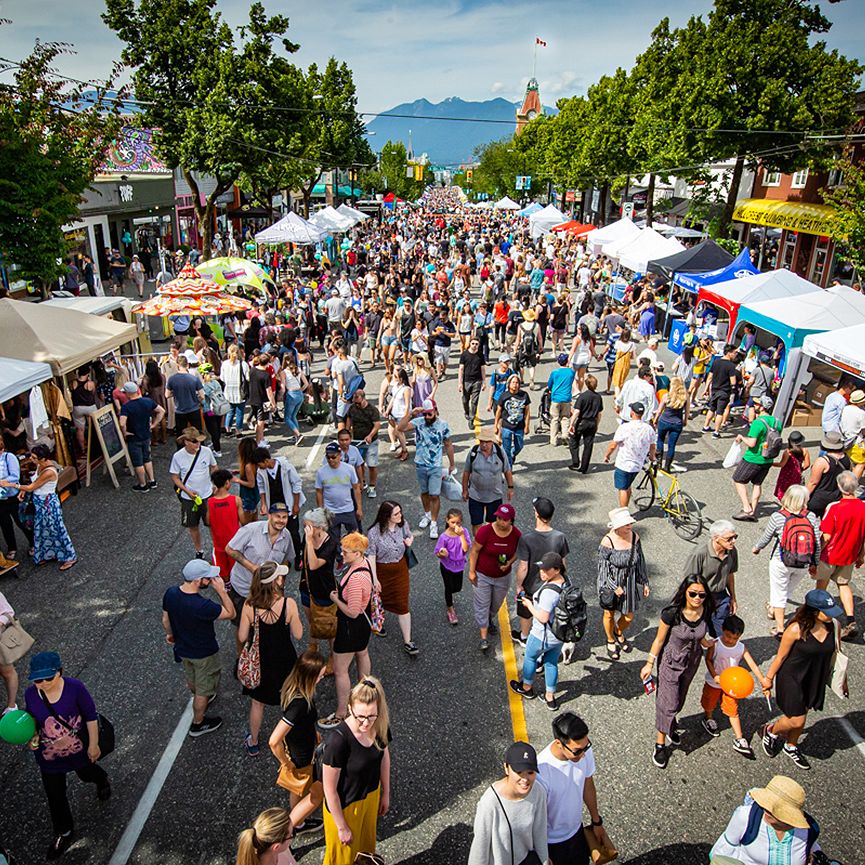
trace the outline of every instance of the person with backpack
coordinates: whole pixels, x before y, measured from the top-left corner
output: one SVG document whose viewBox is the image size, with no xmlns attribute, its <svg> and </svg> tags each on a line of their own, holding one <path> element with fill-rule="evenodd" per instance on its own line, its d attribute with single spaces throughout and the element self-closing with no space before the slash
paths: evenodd
<svg viewBox="0 0 865 865">
<path fill-rule="evenodd" d="M 762 490 L 762 486 L 774 462 L 780 455 L 784 443 L 781 434 L 782 422 L 771 414 L 774 404 L 771 396 L 765 395 L 758 399 L 758 415 L 750 425 L 747 435 L 737 435 L 735 441 L 748 447 L 733 474 L 733 482 L 742 506 L 742 510 L 733 516 L 733 520 L 757 522 L 756 512 Z M 748 490 L 749 483 L 753 486 L 749 499 Z"/>
<path fill-rule="evenodd" d="M 753 555 L 758 555 L 771 541 L 775 542 L 770 555 L 769 570 L 769 599 L 766 612 L 773 621 L 769 634 L 780 640 L 785 626 L 784 618 L 787 602 L 794 589 L 806 574 L 816 575 L 821 545 L 819 519 L 808 508 L 809 494 L 803 485 L 795 484 L 788 487 L 782 499 L 781 508 L 770 517 L 763 533 L 752 549 Z"/>
<path fill-rule="evenodd" d="M 541 348 L 541 333 L 537 313 L 533 308 L 525 308 L 522 313 L 523 321 L 518 324 L 514 350 L 516 357 L 517 368 L 520 373 L 524 367 L 528 370 L 529 382 L 532 389 L 536 389 L 535 380 L 535 370 L 540 360 Z"/>
<path fill-rule="evenodd" d="M 736 808 L 725 830 L 715 843 L 710 854 L 712 862 L 726 856 L 744 865 L 769 865 L 782 861 L 791 865 L 811 865 L 812 854 L 821 850 L 817 840 L 820 830 L 816 820 L 804 810 L 805 790 L 788 776 L 775 775 L 764 788 L 753 788 L 747 794 L 743 805 Z"/>
<path fill-rule="evenodd" d="M 549 711 L 555 711 L 560 707 L 556 695 L 558 676 L 558 663 L 564 641 L 557 636 L 553 629 L 554 612 L 560 600 L 566 581 L 564 560 L 557 552 L 546 552 L 538 563 L 541 585 L 529 600 L 524 590 L 517 592 L 517 598 L 533 617 L 533 621 L 525 649 L 521 681 L 511 679 L 510 688 L 525 699 L 534 699 L 536 695 L 533 684 L 539 661 L 543 662 L 545 685 L 544 700 Z"/>
<path fill-rule="evenodd" d="M 478 434 L 478 443 L 473 446 L 467 455 L 462 476 L 462 499 L 468 503 L 472 535 L 473 537 L 482 524 L 493 521 L 495 512 L 502 503 L 506 494 L 508 502 L 513 498 L 514 482 L 510 464 L 493 430 L 487 427 L 481 429 Z M 506 493 L 503 487 L 503 480 L 506 485 Z"/>
</svg>

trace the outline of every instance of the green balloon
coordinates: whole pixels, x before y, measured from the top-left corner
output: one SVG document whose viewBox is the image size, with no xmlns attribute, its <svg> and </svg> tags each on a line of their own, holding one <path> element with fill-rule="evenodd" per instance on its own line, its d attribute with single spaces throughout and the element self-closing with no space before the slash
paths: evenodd
<svg viewBox="0 0 865 865">
<path fill-rule="evenodd" d="M 30 741 L 37 731 L 34 717 L 24 710 L 16 709 L 6 713 L 0 720 L 0 739 L 11 744 L 24 744 Z"/>
</svg>

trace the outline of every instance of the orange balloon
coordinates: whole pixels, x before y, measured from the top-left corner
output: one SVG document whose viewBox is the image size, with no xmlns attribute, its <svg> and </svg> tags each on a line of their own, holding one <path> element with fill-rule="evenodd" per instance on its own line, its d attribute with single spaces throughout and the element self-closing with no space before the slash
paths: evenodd
<svg viewBox="0 0 865 865">
<path fill-rule="evenodd" d="M 733 666 L 724 670 L 720 675 L 720 684 L 721 688 L 727 695 L 736 699 L 743 699 L 748 697 L 752 692 L 754 688 L 754 681 L 750 673 L 741 667 L 737 666 Z"/>
</svg>

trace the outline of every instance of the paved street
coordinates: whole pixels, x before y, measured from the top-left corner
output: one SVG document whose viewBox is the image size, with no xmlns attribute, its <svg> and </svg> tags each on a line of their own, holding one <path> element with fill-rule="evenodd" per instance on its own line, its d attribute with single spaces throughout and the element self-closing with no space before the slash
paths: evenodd
<svg viewBox="0 0 865 865">
<path fill-rule="evenodd" d="M 144 496 L 132 492 L 127 478 L 118 492 L 103 475 L 64 506 L 67 525 L 79 554 L 79 565 L 64 575 L 52 567 L 21 566 L 21 579 L 5 577 L 0 584 L 40 648 L 60 650 L 67 674 L 83 679 L 117 729 L 118 749 L 106 762 L 115 794 L 103 805 L 74 777 L 69 786 L 80 839 L 63 860 L 69 863 L 148 863 L 233 863 L 236 835 L 262 808 L 287 801 L 275 782 L 277 765 L 267 752 L 250 759 L 243 749 L 248 705 L 234 679 L 225 675 L 216 709 L 226 722 L 216 734 L 195 740 L 185 738 L 130 855 L 112 856 L 189 702 L 181 671 L 173 662 L 160 625 L 161 596 L 192 552 L 167 475 L 171 445 L 156 449 L 159 489 Z M 558 504 L 554 525 L 569 534 L 569 573 L 584 587 L 590 604 L 590 627 L 571 665 L 561 667 L 560 700 L 587 720 L 597 759 L 600 810 L 623 861 L 636 865 L 695 865 L 706 862 L 708 850 L 747 789 L 782 771 L 799 779 L 809 793 L 808 809 L 820 820 L 825 850 L 848 865 L 862 861 L 863 816 L 856 794 L 865 782 L 865 712 L 862 701 L 865 655 L 862 644 L 850 645 L 852 698 L 846 705 L 827 692 L 825 712 L 811 716 L 803 748 L 814 766 L 810 773 L 798 771 L 783 755 L 771 762 L 761 753 L 755 731 L 768 712 L 759 695 L 745 701 L 741 717 L 759 755 L 753 763 L 734 753 L 726 724 L 720 739 L 710 739 L 699 727 L 700 673 L 682 717 L 688 732 L 665 772 L 650 764 L 655 709 L 637 676 L 654 634 L 658 611 L 677 585 L 690 545 L 678 538 L 656 509 L 640 516 L 638 526 L 648 561 L 653 594 L 638 612 L 633 631 L 636 649 L 617 663 L 606 659 L 594 586 L 596 550 L 615 500 L 611 467 L 598 465 L 615 422 L 608 397 L 592 472 L 587 477 L 566 471 L 567 449 L 550 449 L 546 435 L 531 435 L 515 470 L 517 526 L 531 525 L 531 497 L 543 492 Z M 501 644 L 485 656 L 478 649 L 468 582 L 456 605 L 462 622 L 456 629 L 447 624 L 438 568 L 426 533 L 418 533 L 419 566 L 412 572 L 411 600 L 419 658 L 404 655 L 394 620 L 389 635 L 370 644 L 373 671 L 382 677 L 391 707 L 394 739 L 392 812 L 380 823 L 380 852 L 387 862 L 420 865 L 466 861 L 475 802 L 500 769 L 503 752 L 522 720 L 522 705 L 512 718 Z M 25 865 L 41 862 L 50 837 L 47 810 L 34 760 L 26 749 L 2 746 L 3 838 Z M 727 472 L 719 465 L 729 443 L 684 433 L 676 460 L 689 468 L 681 484 L 703 504 L 706 522 L 733 514 L 738 504 Z M 761 527 L 742 523 L 739 544 L 742 565 L 737 583 L 747 646 L 764 669 L 777 644 L 768 635 L 765 614 L 767 554 L 756 559 L 749 551 Z M 400 499 L 415 526 L 421 514 L 412 464 L 391 460 L 384 442 L 378 496 Z M 472 439 L 456 399 L 455 370 L 439 389 L 438 404 L 452 428 L 460 468 Z M 303 471 L 307 496 L 313 498 L 311 464 L 317 467 L 323 455 L 314 430 L 299 449 L 287 448 L 275 429 L 267 437 Z M 552 715 L 539 700 L 524 706 L 528 735 L 539 749 L 548 742 Z M 294 850 L 303 865 L 319 862 L 323 845 L 319 836 L 302 836 Z M 231 625 L 219 623 L 225 669 L 234 653 Z M 324 682 L 318 703 L 323 714 L 334 709 L 333 679 Z M 275 710 L 267 710 L 263 740 L 278 718 Z M 367 374 L 369 394 L 377 393 L 380 373 Z M 376 503 L 365 500 L 365 525 L 370 523 Z M 538 372 L 538 381 L 545 381 L 549 361 Z M 531 393 L 534 410 L 541 391 Z"/>
</svg>

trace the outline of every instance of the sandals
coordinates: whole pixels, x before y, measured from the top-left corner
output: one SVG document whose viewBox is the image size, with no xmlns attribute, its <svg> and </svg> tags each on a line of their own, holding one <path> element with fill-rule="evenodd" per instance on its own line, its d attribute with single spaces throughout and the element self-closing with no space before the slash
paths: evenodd
<svg viewBox="0 0 865 865">
<path fill-rule="evenodd" d="M 60 565 L 59 570 L 64 571 L 69 570 L 77 564 L 77 560 L 73 560 L 71 561 L 67 561 Z"/>
<path fill-rule="evenodd" d="M 617 631 L 613 633 L 616 642 L 623 652 L 630 652 L 632 649 L 632 645 L 622 633 Z"/>
<path fill-rule="evenodd" d="M 619 645 L 615 642 L 606 642 L 606 649 L 608 656 L 611 660 L 619 660 L 620 658 Z"/>
</svg>

